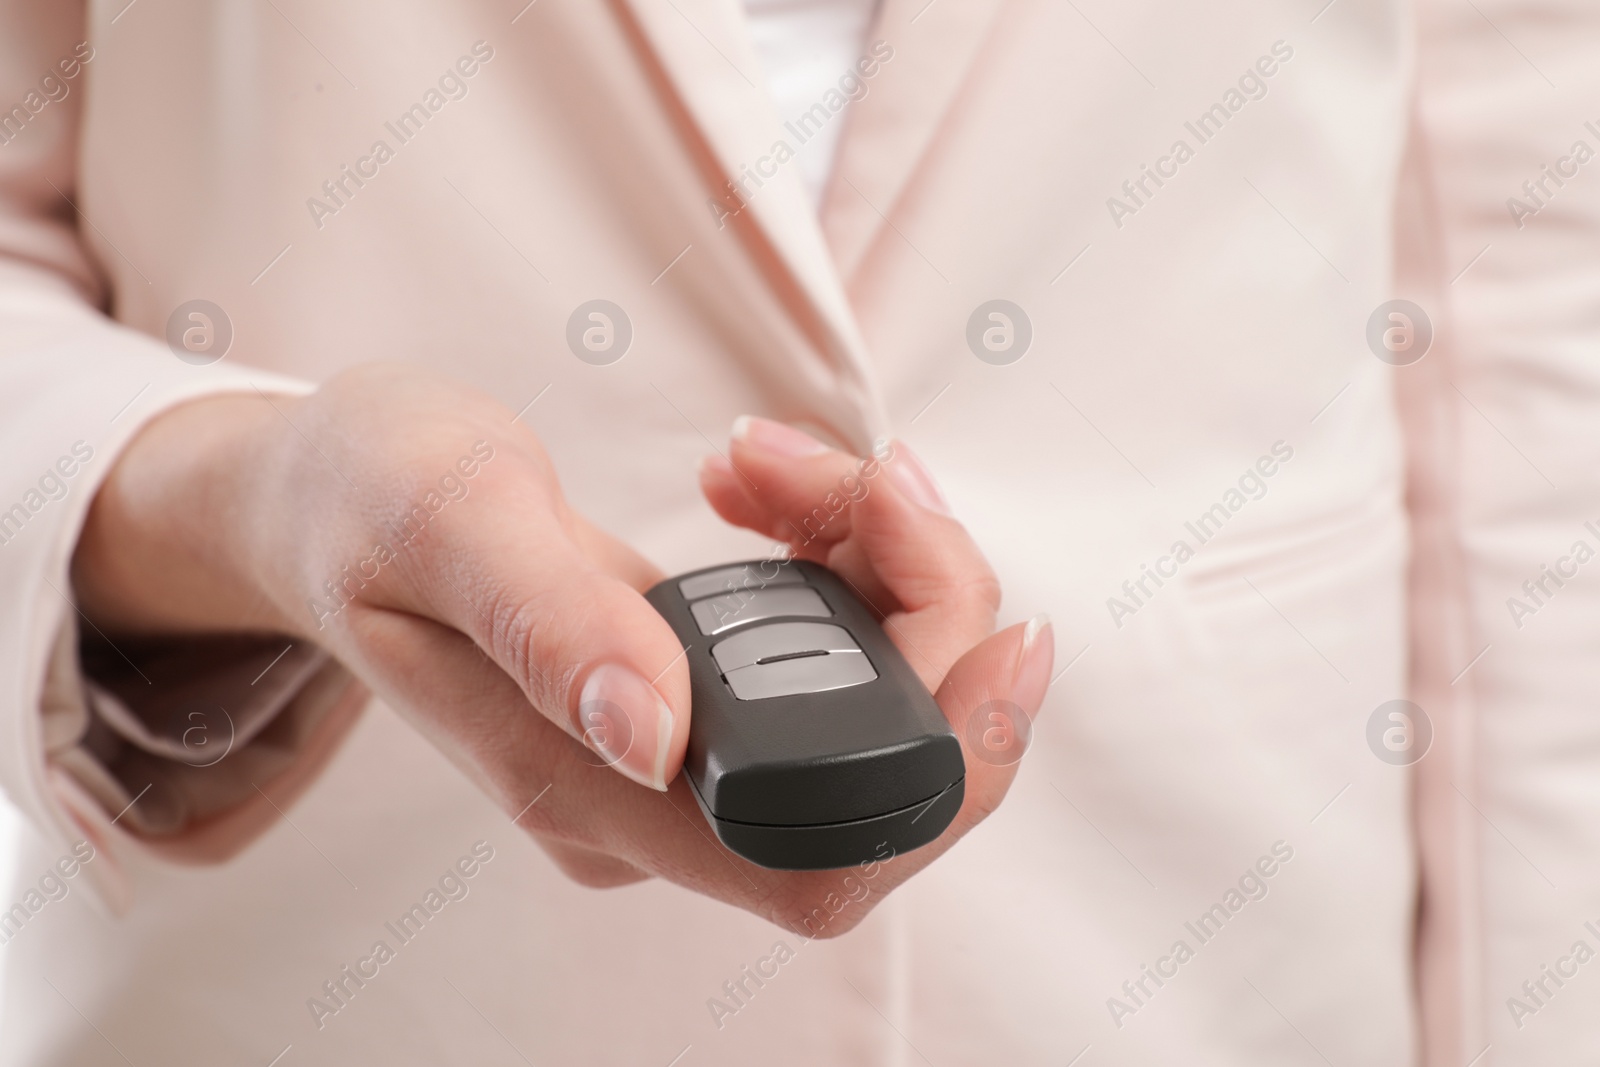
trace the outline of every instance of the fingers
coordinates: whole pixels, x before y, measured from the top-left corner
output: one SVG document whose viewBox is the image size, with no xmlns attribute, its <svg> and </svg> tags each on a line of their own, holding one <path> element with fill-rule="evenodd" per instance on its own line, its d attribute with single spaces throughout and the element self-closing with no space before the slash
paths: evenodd
<svg viewBox="0 0 1600 1067">
<path fill-rule="evenodd" d="M 330 383 L 293 412 L 296 435 L 320 442 L 313 452 L 295 440 L 254 523 L 283 581 L 282 603 L 299 612 L 306 590 L 324 589 L 332 602 L 309 609 L 321 639 L 489 794 L 514 823 L 539 839 L 565 871 L 586 884 L 620 884 L 647 872 L 777 919 L 802 913 L 838 879 L 833 872 L 787 873 L 761 870 L 729 853 L 706 825 L 680 769 L 690 724 L 687 660 L 670 628 L 638 594 L 660 577 L 649 563 L 566 508 L 547 457 L 506 412 L 478 397 L 396 372 Z M 701 476 L 709 500 L 730 520 L 787 540 L 800 553 L 831 565 L 875 606 L 968 745 L 968 799 L 954 827 L 938 843 L 892 865 L 909 876 L 993 808 L 1009 784 L 1013 768 L 993 755 L 1041 701 L 1050 670 L 1048 627 L 1016 627 L 988 640 L 995 600 L 992 575 L 966 532 L 949 514 L 932 480 L 903 446 L 862 460 L 762 420 L 741 420 L 727 462 L 710 461 Z M 316 479 L 339 522 L 273 524 L 284 500 L 300 500 L 306 479 Z M 1007 719 L 1004 700 L 1023 708 Z"/>
<path fill-rule="evenodd" d="M 762 870 L 729 853 L 706 826 L 685 781 L 675 781 L 664 796 L 637 788 L 601 765 L 602 761 L 541 715 L 516 713 L 526 700 L 520 688 L 466 636 L 445 625 L 397 611 L 367 609 L 350 616 L 372 660 L 355 666 L 392 705 L 404 711 L 525 830 L 532 834 L 567 874 L 586 886 L 622 885 L 647 872 L 790 925 L 837 888 L 837 872 L 786 873 Z M 981 642 L 954 665 L 935 696 L 961 742 L 967 769 L 964 804 L 952 826 L 935 842 L 888 865 L 882 889 L 889 890 L 937 858 L 999 805 L 1010 785 L 1051 677 L 1054 635 L 1043 618 L 1008 629 Z M 829 925 L 829 934 L 844 932 L 865 913 L 865 908 Z"/>
</svg>

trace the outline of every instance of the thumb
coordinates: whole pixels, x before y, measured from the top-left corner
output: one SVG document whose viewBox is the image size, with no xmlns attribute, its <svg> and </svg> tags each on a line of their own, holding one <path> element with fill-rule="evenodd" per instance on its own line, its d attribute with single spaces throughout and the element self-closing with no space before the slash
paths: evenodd
<svg viewBox="0 0 1600 1067">
<path fill-rule="evenodd" d="M 469 636 L 520 688 L 533 707 L 588 748 L 591 763 L 610 766 L 642 785 L 662 791 L 679 771 L 687 744 L 690 702 L 688 670 L 683 651 L 670 627 L 630 583 L 601 569 L 553 523 L 540 523 L 532 515 L 526 523 L 509 525 L 516 537 L 477 527 L 470 551 L 446 551 L 433 575 L 421 577 L 427 603 L 421 610 Z"/>
</svg>

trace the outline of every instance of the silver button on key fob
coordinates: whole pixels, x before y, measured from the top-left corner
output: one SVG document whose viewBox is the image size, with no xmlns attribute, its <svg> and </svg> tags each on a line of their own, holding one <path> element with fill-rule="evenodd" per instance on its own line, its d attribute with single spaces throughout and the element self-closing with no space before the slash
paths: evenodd
<svg viewBox="0 0 1600 1067">
<path fill-rule="evenodd" d="M 692 690 L 692 718 L 685 769 L 697 801 L 721 841 L 732 851 L 763 867 L 798 870 L 840 868 L 880 858 L 886 842 L 898 855 L 934 840 L 951 823 L 964 798 L 964 763 L 959 743 L 935 701 L 868 609 L 835 573 L 813 562 L 764 560 L 711 568 L 663 581 L 645 595 L 685 645 Z"/>
</svg>

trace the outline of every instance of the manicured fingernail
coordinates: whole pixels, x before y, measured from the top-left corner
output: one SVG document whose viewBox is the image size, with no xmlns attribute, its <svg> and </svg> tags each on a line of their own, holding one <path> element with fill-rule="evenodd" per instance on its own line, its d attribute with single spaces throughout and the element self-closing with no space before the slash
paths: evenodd
<svg viewBox="0 0 1600 1067">
<path fill-rule="evenodd" d="M 819 455 L 828 451 L 828 447 L 810 435 L 780 422 L 746 415 L 736 419 L 732 428 L 732 437 L 743 444 L 789 458 L 801 458 Z"/>
<path fill-rule="evenodd" d="M 1042 704 L 1051 681 L 1051 672 L 1054 660 L 1054 645 L 1053 628 L 1047 614 L 1041 613 L 1031 618 L 1024 629 L 1022 647 L 1012 688 L 1012 700 L 1032 716 L 1036 714 Z"/>
<path fill-rule="evenodd" d="M 651 684 L 641 675 L 627 667 L 607 663 L 592 669 L 580 693 L 578 718 L 583 742 L 604 762 L 638 783 L 660 791 L 666 790 L 665 765 L 671 745 L 673 722 L 671 710 Z"/>
<path fill-rule="evenodd" d="M 896 441 L 895 446 L 895 456 L 887 465 L 890 476 L 897 488 L 907 497 L 921 506 L 945 516 L 954 517 L 951 508 L 928 469 L 906 444 Z"/>
</svg>

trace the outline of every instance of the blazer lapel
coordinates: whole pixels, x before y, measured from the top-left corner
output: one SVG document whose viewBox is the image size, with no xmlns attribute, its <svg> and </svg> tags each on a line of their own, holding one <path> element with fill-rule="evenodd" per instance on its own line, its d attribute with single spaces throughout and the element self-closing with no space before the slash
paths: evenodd
<svg viewBox="0 0 1600 1067">
<path fill-rule="evenodd" d="M 871 247 L 925 153 L 992 26 L 1003 0 L 885 0 L 870 38 L 883 41 L 895 51 L 869 84 L 869 94 L 854 104 L 850 122 L 844 132 L 822 212 L 823 227 L 841 276 L 848 282 Z"/>
<path fill-rule="evenodd" d="M 720 197 L 729 213 L 723 220 L 730 238 L 748 242 L 752 259 L 763 266 L 776 293 L 827 367 L 845 379 L 842 384 L 861 409 L 853 434 L 876 433 L 884 426 L 878 394 L 866 367 L 865 345 L 811 203 L 794 166 L 781 166 L 757 188 L 748 174 L 757 161 L 770 155 L 783 134 L 738 0 L 612 0 L 626 30 L 634 34 L 642 59 L 677 101 L 691 149 L 704 158 L 708 172 L 708 197 Z M 725 183 L 742 180 L 749 197 L 736 196 Z"/>
</svg>

